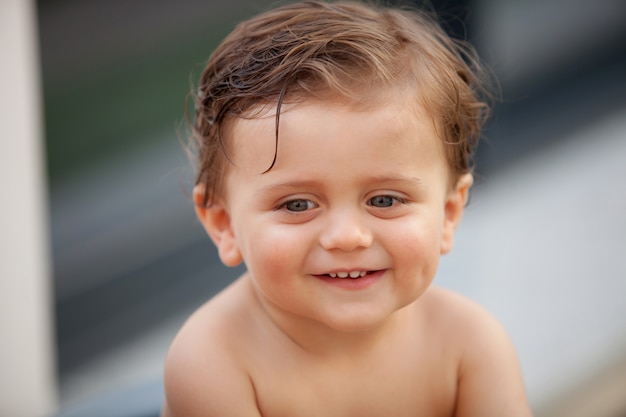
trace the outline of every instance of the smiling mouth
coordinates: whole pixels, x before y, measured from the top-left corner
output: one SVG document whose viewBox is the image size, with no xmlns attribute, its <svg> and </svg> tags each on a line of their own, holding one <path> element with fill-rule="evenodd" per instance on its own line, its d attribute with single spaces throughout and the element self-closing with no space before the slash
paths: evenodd
<svg viewBox="0 0 626 417">
<path fill-rule="evenodd" d="M 328 276 L 332 278 L 346 278 L 357 279 L 365 276 L 368 272 L 366 271 L 352 271 L 348 272 L 341 272 L 325 274 Z"/>
</svg>

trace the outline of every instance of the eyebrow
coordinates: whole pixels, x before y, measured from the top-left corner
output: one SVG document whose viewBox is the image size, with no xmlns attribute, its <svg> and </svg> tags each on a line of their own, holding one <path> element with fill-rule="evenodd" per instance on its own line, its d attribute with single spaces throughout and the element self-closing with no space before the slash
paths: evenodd
<svg viewBox="0 0 626 417">
<path fill-rule="evenodd" d="M 364 177 L 364 181 L 371 181 L 381 183 L 389 183 L 387 182 L 396 183 L 416 183 L 422 186 L 423 182 L 421 178 L 416 177 L 402 176 L 389 176 L 381 175 L 379 176 Z"/>
<path fill-rule="evenodd" d="M 400 184 L 417 186 L 422 187 L 424 182 L 420 178 L 405 176 L 391 176 L 381 175 L 379 176 L 370 176 L 362 178 L 362 182 L 367 182 L 387 184 Z M 288 191 L 296 189 L 311 188 L 319 186 L 319 181 L 309 180 L 296 180 L 294 181 L 288 181 L 283 183 L 271 184 L 264 187 L 259 190 L 259 193 L 262 193 L 276 191 Z"/>
<path fill-rule="evenodd" d="M 317 186 L 320 182 L 309 180 L 303 181 L 290 181 L 282 183 L 272 184 L 265 186 L 258 190 L 258 193 L 263 193 L 277 191 L 290 191 L 295 189 L 310 188 Z"/>
</svg>

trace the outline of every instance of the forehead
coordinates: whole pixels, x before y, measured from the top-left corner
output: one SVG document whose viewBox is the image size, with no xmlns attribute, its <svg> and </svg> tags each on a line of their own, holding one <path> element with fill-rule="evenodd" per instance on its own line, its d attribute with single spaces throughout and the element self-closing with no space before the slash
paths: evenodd
<svg viewBox="0 0 626 417">
<path fill-rule="evenodd" d="M 353 154 L 355 158 L 368 150 L 380 153 L 379 163 L 385 162 L 384 158 L 395 158 L 407 163 L 416 158 L 444 166 L 443 145 L 437 134 L 433 118 L 414 100 L 410 100 L 404 94 L 389 100 L 362 101 L 357 103 L 338 99 L 328 100 L 306 100 L 299 102 L 288 102 L 283 107 L 277 124 L 276 105 L 260 106 L 250 117 L 237 119 L 232 122 L 228 135 L 229 149 L 233 164 L 230 169 L 243 170 L 255 176 L 280 168 L 288 161 L 302 168 L 319 165 L 321 158 L 328 159 L 338 153 Z"/>
</svg>

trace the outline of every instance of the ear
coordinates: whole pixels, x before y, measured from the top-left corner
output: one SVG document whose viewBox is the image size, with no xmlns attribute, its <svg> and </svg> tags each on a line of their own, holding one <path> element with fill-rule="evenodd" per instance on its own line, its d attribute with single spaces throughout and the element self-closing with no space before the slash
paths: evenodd
<svg viewBox="0 0 626 417">
<path fill-rule="evenodd" d="M 210 206 L 206 206 L 205 201 L 205 188 L 203 184 L 199 184 L 194 187 L 193 194 L 196 214 L 208 234 L 216 246 L 221 260 L 227 266 L 238 266 L 242 261 L 242 256 L 236 244 L 234 232 L 231 226 L 230 216 L 226 207 L 222 200 L 213 201 Z"/>
<path fill-rule="evenodd" d="M 450 190 L 446 198 L 444 209 L 444 218 L 440 252 L 445 255 L 451 251 L 454 243 L 454 234 L 461 220 L 470 190 L 473 183 L 473 175 L 469 173 L 461 176 L 455 185 L 454 189 Z"/>
</svg>

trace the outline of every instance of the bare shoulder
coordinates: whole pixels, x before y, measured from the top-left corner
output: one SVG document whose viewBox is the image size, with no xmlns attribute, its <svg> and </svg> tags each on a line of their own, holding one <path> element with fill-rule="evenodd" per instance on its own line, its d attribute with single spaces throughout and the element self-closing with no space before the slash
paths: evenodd
<svg viewBox="0 0 626 417">
<path fill-rule="evenodd" d="M 248 375 L 241 348 L 246 343 L 242 338 L 247 333 L 241 331 L 242 319 L 245 310 L 237 307 L 239 297 L 244 299 L 245 295 L 240 282 L 237 282 L 215 298 L 204 305 L 190 317 L 174 339 L 165 362 L 164 379 L 166 401 L 162 416 L 171 417 L 180 417 L 238 415 L 258 416 L 253 386 Z"/>
<path fill-rule="evenodd" d="M 527 417 L 532 415 L 527 400 L 518 359 L 513 345 L 503 326 L 485 309 L 476 303 L 458 294 L 442 288 L 431 287 L 425 295 L 425 311 L 431 317 L 446 341 L 457 353 L 458 363 L 458 377 L 457 416 L 512 416 Z"/>
<path fill-rule="evenodd" d="M 484 308 L 475 302 L 459 294 L 444 288 L 434 286 L 429 288 L 423 297 L 424 301 L 424 310 L 430 316 L 436 319 L 437 324 L 446 327 L 446 331 L 457 330 L 454 334 L 466 337 L 466 333 L 473 334 L 478 337 L 484 332 L 491 332 L 504 334 L 504 330 L 497 320 Z M 480 334 L 475 334 L 476 330 Z"/>
</svg>

